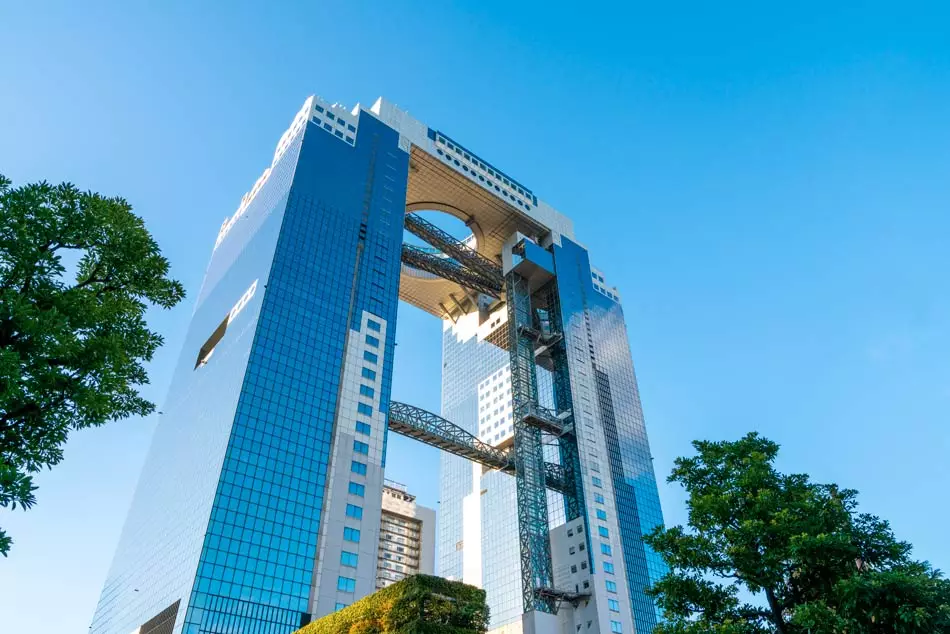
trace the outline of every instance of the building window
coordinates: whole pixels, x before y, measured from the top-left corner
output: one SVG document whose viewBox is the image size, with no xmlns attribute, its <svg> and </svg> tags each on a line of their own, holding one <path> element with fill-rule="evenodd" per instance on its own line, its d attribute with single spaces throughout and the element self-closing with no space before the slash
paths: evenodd
<svg viewBox="0 0 950 634">
<path fill-rule="evenodd" d="M 366 344 L 371 346 L 375 348 L 379 348 L 379 339 L 373 336 L 367 334 L 365 337 Z"/>
<path fill-rule="evenodd" d="M 602 488 L 602 480 L 598 477 L 594 476 L 592 479 L 593 484 L 595 487 Z"/>
<path fill-rule="evenodd" d="M 616 594 L 617 592 L 617 586 L 615 582 L 614 581 L 606 580 L 605 582 L 606 588 L 609 593 L 613 593 Z"/>
<path fill-rule="evenodd" d="M 605 500 L 603 495 L 598 493 L 595 493 L 595 502 L 597 503 L 604 504 Z"/>
<path fill-rule="evenodd" d="M 366 397 L 373 398 L 375 393 L 373 388 L 366 385 L 360 385 L 359 391 L 360 395 Z"/>
<path fill-rule="evenodd" d="M 357 408 L 358 413 L 364 415 L 369 416 L 373 416 L 373 408 L 365 403 L 358 403 Z"/>
<path fill-rule="evenodd" d="M 348 527 L 344 527 L 344 540 L 356 543 L 359 543 L 360 539 L 360 530 L 354 528 Z"/>
<path fill-rule="evenodd" d="M 355 567 L 357 567 L 358 563 L 358 554 L 346 551 L 342 551 L 341 556 L 341 565 Z"/>
<path fill-rule="evenodd" d="M 369 448 L 368 444 L 354 439 L 353 444 L 353 448 L 354 452 L 361 454 L 368 454 Z"/>
<path fill-rule="evenodd" d="M 368 351 L 364 351 L 363 355 L 363 359 L 366 361 L 374 364 L 378 362 L 378 356 L 373 353 Z"/>
<path fill-rule="evenodd" d="M 617 600 L 613 599 L 608 599 L 608 602 L 609 610 L 615 612 L 619 612 L 620 610 L 619 603 Z"/>
<path fill-rule="evenodd" d="M 577 573 L 577 567 L 576 565 L 572 565 L 571 568 L 571 573 Z"/>
<path fill-rule="evenodd" d="M 612 555 L 612 550 L 610 545 L 603 543 L 601 543 L 601 553 L 605 555 Z"/>
<path fill-rule="evenodd" d="M 611 620 L 610 625 L 611 623 L 611 632 L 615 634 L 622 634 L 623 630 L 622 629 L 622 624 L 617 621 Z"/>
<path fill-rule="evenodd" d="M 349 494 L 350 494 L 362 497 L 365 495 L 365 486 L 361 484 L 350 481 L 348 490 Z"/>
<path fill-rule="evenodd" d="M 349 606 L 348 605 L 344 603 L 337 602 L 335 606 L 335 611 L 339 611 Z"/>
<path fill-rule="evenodd" d="M 339 576 L 338 579 L 338 591 L 347 592 L 355 592 L 355 579 Z"/>
<path fill-rule="evenodd" d="M 613 563 L 609 562 L 603 562 L 603 568 L 605 573 L 610 574 L 614 574 L 614 567 Z"/>
<path fill-rule="evenodd" d="M 609 537 L 609 532 L 607 528 L 603 526 L 599 526 L 598 529 L 598 534 L 602 537 Z"/>
<path fill-rule="evenodd" d="M 362 515 L 363 511 L 362 507 L 355 505 L 351 504 L 347 504 L 346 509 L 346 516 L 356 519 L 362 519 Z"/>
<path fill-rule="evenodd" d="M 605 511 L 601 509 L 597 509 L 596 512 L 596 517 L 601 520 L 607 520 L 607 516 Z"/>
<path fill-rule="evenodd" d="M 355 425 L 356 431 L 362 434 L 369 435 L 371 434 L 371 429 L 370 425 L 366 423 L 361 421 L 357 421 Z"/>
<path fill-rule="evenodd" d="M 365 367 L 363 367 L 361 373 L 361 377 L 371 380 L 376 380 L 376 373 L 375 371 Z"/>
<path fill-rule="evenodd" d="M 351 461 L 351 472 L 361 475 L 367 475 L 367 464 L 357 461 Z"/>
<path fill-rule="evenodd" d="M 367 326 L 369 330 L 376 332 L 380 332 L 381 326 L 379 323 L 373 320 L 367 320 Z"/>
</svg>

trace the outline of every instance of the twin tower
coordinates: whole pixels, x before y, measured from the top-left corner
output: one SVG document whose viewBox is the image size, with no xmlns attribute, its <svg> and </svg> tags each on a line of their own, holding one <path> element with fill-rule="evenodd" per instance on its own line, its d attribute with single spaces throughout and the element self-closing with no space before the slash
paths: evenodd
<svg viewBox="0 0 950 634">
<path fill-rule="evenodd" d="M 505 172 L 384 100 L 350 110 L 311 96 L 281 138 L 270 165 L 220 228 L 161 418 L 90 630 L 91 634 L 287 634 L 374 591 L 388 432 L 406 435 L 442 449 L 437 574 L 486 588 L 494 632 L 649 634 L 658 620 L 656 608 L 643 591 L 664 573 L 663 563 L 640 538 L 663 521 L 619 295 L 575 240 L 572 223 Z M 442 415 L 390 398 L 399 299 L 443 320 Z M 453 237 L 418 211 L 453 214 L 472 231 L 467 237 Z"/>
</svg>

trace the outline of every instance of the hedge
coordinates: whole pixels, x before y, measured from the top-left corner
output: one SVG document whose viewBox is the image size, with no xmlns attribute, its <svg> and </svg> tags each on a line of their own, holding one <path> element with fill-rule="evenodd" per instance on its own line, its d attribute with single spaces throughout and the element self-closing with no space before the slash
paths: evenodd
<svg viewBox="0 0 950 634">
<path fill-rule="evenodd" d="M 339 611 L 321 618 L 298 630 L 297 634 L 481 634 L 487 631 L 489 612 L 485 600 L 485 590 L 430 575 L 415 575 L 383 589 Z"/>
</svg>

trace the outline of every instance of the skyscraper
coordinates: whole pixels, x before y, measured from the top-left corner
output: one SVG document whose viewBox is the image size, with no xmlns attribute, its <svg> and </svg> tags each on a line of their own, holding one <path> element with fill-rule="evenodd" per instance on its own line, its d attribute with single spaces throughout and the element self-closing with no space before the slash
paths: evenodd
<svg viewBox="0 0 950 634">
<path fill-rule="evenodd" d="M 662 521 L 619 298 L 574 238 L 572 224 L 523 185 L 443 134 L 380 98 L 371 108 L 347 108 L 310 97 L 279 142 L 270 165 L 221 226 L 157 430 L 90 630 L 95 634 L 287 633 L 375 590 L 388 430 L 443 448 L 439 573 L 486 587 L 494 625 L 510 631 L 575 632 L 575 623 L 589 621 L 588 632 L 649 632 L 656 613 L 642 590 L 663 571 L 640 536 Z M 443 417 L 390 399 L 395 323 L 400 298 L 444 320 Z M 464 219 L 472 234 L 458 240 L 415 212 L 440 211 Z M 429 245 L 403 244 L 404 229 Z"/>
<path fill-rule="evenodd" d="M 383 489 L 378 562 L 376 587 L 380 589 L 414 574 L 434 574 L 435 530 L 435 510 L 417 504 L 415 496 L 410 494 L 404 486 L 387 480 Z"/>
</svg>

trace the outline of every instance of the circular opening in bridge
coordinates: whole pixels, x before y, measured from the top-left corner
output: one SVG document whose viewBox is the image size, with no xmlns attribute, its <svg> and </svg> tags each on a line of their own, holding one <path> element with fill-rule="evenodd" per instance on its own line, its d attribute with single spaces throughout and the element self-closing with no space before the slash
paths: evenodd
<svg viewBox="0 0 950 634">
<path fill-rule="evenodd" d="M 463 220 L 447 212 L 435 210 L 422 210 L 411 212 L 423 220 L 434 225 L 453 238 L 466 244 L 473 249 L 477 248 L 475 236 Z M 439 249 L 412 233 L 406 228 L 403 238 L 404 243 L 423 248 L 430 251 L 441 253 Z"/>
</svg>

